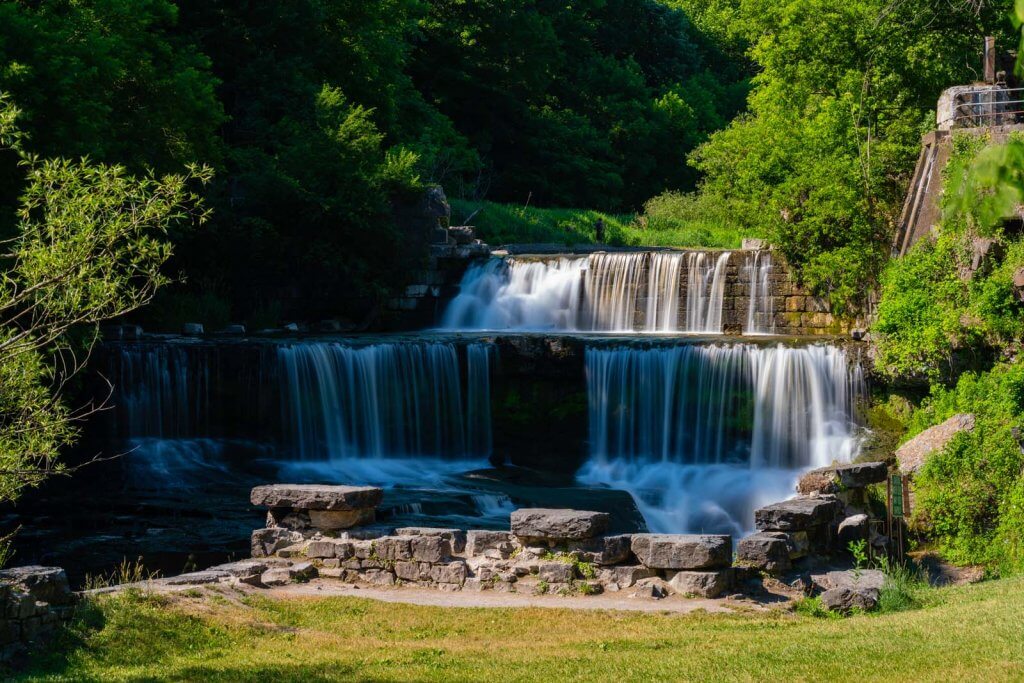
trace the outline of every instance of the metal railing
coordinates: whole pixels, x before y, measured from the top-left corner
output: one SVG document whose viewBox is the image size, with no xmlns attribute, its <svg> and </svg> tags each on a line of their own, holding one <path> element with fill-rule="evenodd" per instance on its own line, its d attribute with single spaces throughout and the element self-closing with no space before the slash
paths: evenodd
<svg viewBox="0 0 1024 683">
<path fill-rule="evenodd" d="M 1024 123 L 1024 88 L 1003 88 L 988 86 L 959 93 L 954 98 L 954 107 L 953 128 L 960 128 L 1008 125 Z"/>
</svg>

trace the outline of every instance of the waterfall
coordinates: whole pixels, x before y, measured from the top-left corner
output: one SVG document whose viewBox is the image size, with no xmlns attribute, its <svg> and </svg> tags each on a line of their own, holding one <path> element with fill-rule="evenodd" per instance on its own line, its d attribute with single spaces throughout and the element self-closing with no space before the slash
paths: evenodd
<svg viewBox="0 0 1024 683">
<path fill-rule="evenodd" d="M 758 250 L 747 254 L 745 263 L 743 267 L 743 273 L 748 282 L 749 292 L 749 301 L 746 322 L 743 328 L 743 334 L 771 334 L 775 332 L 774 309 L 774 300 L 771 293 L 770 278 L 772 267 L 772 260 L 770 252 Z"/>
<path fill-rule="evenodd" d="M 516 330 L 575 329 L 580 315 L 583 274 L 588 264 L 587 257 L 560 258 L 550 260 L 506 259 L 494 258 L 472 265 L 463 276 L 459 293 L 446 308 L 441 325 L 445 329 L 490 330 L 512 329 Z"/>
<path fill-rule="evenodd" d="M 644 266 L 647 255 L 643 253 L 598 253 L 590 256 L 584 282 L 584 297 L 583 316 L 580 329 L 602 331 L 634 331 L 638 296 L 644 272 Z"/>
<path fill-rule="evenodd" d="M 592 254 L 586 257 L 561 257 L 549 259 L 495 258 L 471 266 L 463 277 L 459 293 L 448 306 L 442 318 L 441 328 L 453 330 L 541 330 L 631 332 L 684 332 L 721 333 L 729 252 L 716 255 L 703 252 L 623 252 Z M 682 330 L 679 323 L 680 294 L 684 267 L 687 272 L 686 321 Z"/>
<path fill-rule="evenodd" d="M 729 252 L 722 253 L 713 259 L 712 254 L 705 252 L 688 252 L 687 257 L 687 304 L 686 331 L 697 332 L 720 333 L 722 329 L 722 310 L 724 298 Z"/>
<path fill-rule="evenodd" d="M 739 533 L 750 528 L 755 506 L 788 497 L 797 474 L 808 468 L 851 459 L 856 453 L 855 404 L 863 389 L 863 371 L 838 348 L 820 345 L 799 348 L 740 345 L 687 345 L 662 348 L 588 348 L 586 352 L 590 459 L 578 475 L 583 482 L 605 484 L 632 492 L 653 531 L 716 529 Z"/>
<path fill-rule="evenodd" d="M 648 281 L 645 329 L 649 331 L 669 332 L 678 330 L 679 297 L 683 256 L 679 253 L 652 253 Z"/>
<path fill-rule="evenodd" d="M 427 456 L 455 458 L 487 455 L 475 449 L 489 449 L 490 431 L 488 351 L 477 348 L 468 349 L 467 379 L 473 383 L 464 393 L 457 350 L 453 344 L 435 342 L 379 343 L 360 347 L 332 343 L 305 343 L 281 346 L 277 352 L 281 373 L 282 416 L 287 446 L 294 457 L 304 460 L 333 460 Z"/>
<path fill-rule="evenodd" d="M 121 438 L 176 438 L 192 436 L 204 427 L 209 401 L 210 373 L 209 364 L 191 361 L 188 347 L 167 345 L 126 346 L 117 349 L 110 359 L 109 375 L 115 380 L 113 397 L 115 430 Z"/>
</svg>

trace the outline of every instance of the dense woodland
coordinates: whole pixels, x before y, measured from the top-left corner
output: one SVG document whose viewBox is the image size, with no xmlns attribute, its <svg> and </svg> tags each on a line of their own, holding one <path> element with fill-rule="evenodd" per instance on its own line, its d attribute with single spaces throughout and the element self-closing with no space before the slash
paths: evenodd
<svg viewBox="0 0 1024 683">
<path fill-rule="evenodd" d="M 875 337 L 880 371 L 914 389 L 882 400 L 875 413 L 913 433 L 959 410 L 978 410 L 982 425 L 923 475 L 921 528 L 958 559 L 1014 571 L 1024 568 L 1024 480 L 1016 427 L 1024 426 L 1024 379 L 1016 359 L 1024 325 L 1010 282 L 1024 252 L 1002 218 L 1021 200 L 1021 143 L 988 150 L 962 144 L 950 172 L 943 236 L 899 262 L 886 263 L 895 223 L 923 134 L 934 126 L 934 104 L 943 88 L 978 78 L 980 37 L 991 33 L 1006 49 L 1015 44 L 1010 2 L 933 0 L 479 0 L 316 0 L 229 2 L 218 0 L 0 1 L 0 142 L 0 229 L 18 245 L 6 258 L 7 311 L 39 304 L 48 318 L 90 323 L 138 308 L 169 280 L 142 316 L 170 329 L 187 317 L 213 325 L 242 320 L 258 327 L 298 315 L 360 318 L 400 282 L 405 256 L 392 208 L 438 182 L 459 207 L 488 206 L 509 216 L 503 237 L 514 239 L 530 211 L 560 208 L 556 225 L 529 235 L 589 241 L 598 210 L 614 216 L 613 241 L 684 246 L 736 246 L 742 236 L 765 236 L 784 253 L 806 283 L 843 315 L 867 314 L 871 291 L 882 292 Z M 73 350 L 63 325 L 16 354 L 0 339 L 0 371 L 22 383 L 5 383 L 3 450 L 13 472 L 52 456 L 74 433 L 49 388 L 65 375 L 51 369 L 52 342 Z M 1005 256 L 969 282 L 956 275 L 970 237 L 990 235 L 1006 246 Z M 85 261 L 97 265 L 77 282 L 72 299 L 36 296 L 53 283 L 45 276 Z M 152 207 L 144 219 L 102 230 L 126 203 Z M 75 237 L 88 236 L 46 260 L 47 246 Z M 67 211 L 48 211 L 56 196 Z M 0 495 L 12 497 L 28 476 Z M 13 320 L 3 338 L 19 336 Z"/>
</svg>

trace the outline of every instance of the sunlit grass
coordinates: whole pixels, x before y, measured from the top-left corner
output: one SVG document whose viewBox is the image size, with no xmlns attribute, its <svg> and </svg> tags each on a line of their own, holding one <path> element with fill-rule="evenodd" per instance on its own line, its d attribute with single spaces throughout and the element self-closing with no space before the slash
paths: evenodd
<svg viewBox="0 0 1024 683">
<path fill-rule="evenodd" d="M 278 600 L 193 597 L 161 598 L 139 594 L 102 598 L 84 612 L 65 639 L 41 654 L 21 680 L 188 680 L 221 681 L 400 680 L 480 681 L 573 680 L 850 680 L 1022 680 L 1024 672 L 1024 580 L 1008 579 L 966 587 L 930 591 L 921 608 L 898 613 L 825 619 L 808 614 L 680 615 L 540 609 L 441 608 L 391 604 L 345 597 Z"/>
</svg>

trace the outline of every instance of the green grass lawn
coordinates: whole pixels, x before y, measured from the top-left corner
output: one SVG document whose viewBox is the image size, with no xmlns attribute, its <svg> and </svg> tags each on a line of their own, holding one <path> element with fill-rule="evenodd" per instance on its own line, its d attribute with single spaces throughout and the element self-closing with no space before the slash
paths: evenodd
<svg viewBox="0 0 1024 683">
<path fill-rule="evenodd" d="M 269 681 L 371 680 L 376 681 L 644 681 L 657 680 L 884 681 L 1024 680 L 1024 579 L 1007 579 L 965 587 L 925 591 L 924 607 L 912 611 L 837 619 L 792 614 L 680 615 L 541 609 L 478 609 L 407 606 L 346 597 L 275 600 L 260 597 L 239 603 L 218 597 L 119 596 L 102 599 L 84 611 L 63 640 L 48 647 L 17 680 L 48 681 L 126 680 Z"/>
<path fill-rule="evenodd" d="M 605 242 L 613 246 L 659 246 L 689 248 L 712 248 L 739 249 L 743 235 L 722 216 L 701 215 L 694 212 L 682 219 L 674 220 L 625 214 L 609 214 L 591 210 L 527 207 L 505 204 L 451 200 L 453 225 L 468 223 L 475 226 L 478 237 L 493 246 L 515 243 L 556 243 L 568 246 L 593 243 L 595 239 L 595 223 L 599 218 L 605 223 Z"/>
</svg>

